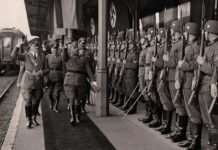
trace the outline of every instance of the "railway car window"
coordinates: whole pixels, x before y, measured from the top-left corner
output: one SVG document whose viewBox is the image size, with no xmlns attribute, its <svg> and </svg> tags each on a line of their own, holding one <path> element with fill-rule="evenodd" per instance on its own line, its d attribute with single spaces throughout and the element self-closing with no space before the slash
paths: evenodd
<svg viewBox="0 0 218 150">
<path fill-rule="evenodd" d="M 6 48 L 10 48 L 11 46 L 11 38 L 10 37 L 7 37 L 3 38 L 3 47 Z"/>
</svg>

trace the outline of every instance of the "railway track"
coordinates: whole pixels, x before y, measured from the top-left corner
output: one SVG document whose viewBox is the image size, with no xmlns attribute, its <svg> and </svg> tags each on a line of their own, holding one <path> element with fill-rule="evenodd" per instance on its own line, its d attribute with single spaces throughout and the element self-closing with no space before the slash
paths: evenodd
<svg viewBox="0 0 218 150">
<path fill-rule="evenodd" d="M 14 109 L 16 105 L 17 99 L 19 95 L 20 90 L 16 87 L 16 84 L 13 84 L 16 82 L 17 76 L 1 76 L 0 79 L 0 147 L 1 147 L 8 129 L 11 118 L 13 114 Z"/>
</svg>

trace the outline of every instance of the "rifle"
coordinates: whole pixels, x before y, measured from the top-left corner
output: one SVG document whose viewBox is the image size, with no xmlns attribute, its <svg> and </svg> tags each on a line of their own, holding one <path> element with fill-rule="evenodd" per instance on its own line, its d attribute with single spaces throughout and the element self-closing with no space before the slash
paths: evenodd
<svg viewBox="0 0 218 150">
<path fill-rule="evenodd" d="M 152 77 L 151 81 L 148 85 L 147 89 L 147 93 L 149 93 L 151 91 L 152 87 L 153 84 L 155 79 L 156 73 L 156 65 L 155 61 L 152 65 Z M 157 19 L 155 14 L 154 28 L 155 28 L 154 32 L 155 40 L 154 38 L 155 42 L 154 40 L 155 44 L 154 57 L 158 56 L 157 55 L 157 30 L 156 32 L 157 28 L 156 22 L 157 23 L 156 19 Z"/>
<path fill-rule="evenodd" d="M 169 38 L 169 34 L 170 36 L 169 31 L 169 27 L 167 23 L 167 22 L 164 23 L 165 33 L 165 37 L 166 39 L 164 47 L 164 54 L 167 54 L 168 55 L 169 51 L 168 53 L 169 40 L 170 42 Z M 159 90 L 165 87 L 163 86 L 162 87 L 160 86 L 165 84 L 164 83 L 165 79 L 166 81 L 166 77 L 168 73 L 168 69 L 169 69 L 166 63 L 164 63 L 164 67 L 162 71 L 161 70 L 160 79 L 160 85 L 158 90 L 161 91 Z M 165 9 L 165 14 L 166 12 L 166 7 Z"/>
<path fill-rule="evenodd" d="M 201 39 L 200 52 L 200 56 L 202 56 L 203 58 L 204 54 L 205 42 L 206 41 L 205 38 L 205 32 L 204 28 L 205 24 L 205 5 L 204 0 L 202 2 L 202 12 L 201 27 L 201 31 L 202 29 L 201 35 Z M 197 77 L 195 89 L 193 90 L 189 99 L 188 104 L 191 105 L 193 101 L 196 96 L 197 92 L 198 91 L 201 79 L 201 75 L 202 77 L 200 69 L 201 65 L 198 65 Z"/>
<path fill-rule="evenodd" d="M 182 42 L 181 48 L 180 46 L 181 49 L 182 55 L 181 57 L 183 61 L 185 54 L 185 47 L 184 49 L 185 43 L 185 39 L 183 33 L 183 23 L 182 14 L 182 10 L 181 12 L 181 19 L 180 17 L 181 21 L 181 26 L 180 24 L 182 36 L 181 38 Z M 181 81 L 180 86 L 181 85 L 179 89 L 177 89 L 175 96 L 173 100 L 174 105 L 177 101 L 181 100 L 181 96 L 179 95 L 181 95 L 181 91 L 183 83 Z M 176 71 L 176 76 L 177 76 L 179 81 L 183 80 L 182 79 L 183 77 L 183 73 L 185 72 L 181 71 L 182 70 L 178 67 L 180 66 L 177 66 Z"/>
</svg>

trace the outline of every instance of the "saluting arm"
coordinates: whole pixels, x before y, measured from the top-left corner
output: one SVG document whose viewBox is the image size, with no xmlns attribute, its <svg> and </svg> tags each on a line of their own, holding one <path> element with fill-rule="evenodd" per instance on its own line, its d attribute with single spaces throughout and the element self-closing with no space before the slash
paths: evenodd
<svg viewBox="0 0 218 150">
<path fill-rule="evenodd" d="M 25 59 L 25 53 L 23 54 L 19 54 L 19 50 L 20 48 L 16 46 L 13 50 L 11 54 L 12 59 L 15 59 L 24 61 Z"/>
</svg>

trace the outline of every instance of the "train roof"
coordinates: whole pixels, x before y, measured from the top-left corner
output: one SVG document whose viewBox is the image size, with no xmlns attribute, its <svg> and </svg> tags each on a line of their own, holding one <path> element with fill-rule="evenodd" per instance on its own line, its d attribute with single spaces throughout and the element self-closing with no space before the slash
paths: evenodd
<svg viewBox="0 0 218 150">
<path fill-rule="evenodd" d="M 2 28 L 4 29 L 0 29 L 0 36 L 2 34 L 6 34 L 11 33 L 15 34 L 19 36 L 24 36 L 24 33 L 19 30 L 20 29 L 12 28 Z"/>
</svg>

